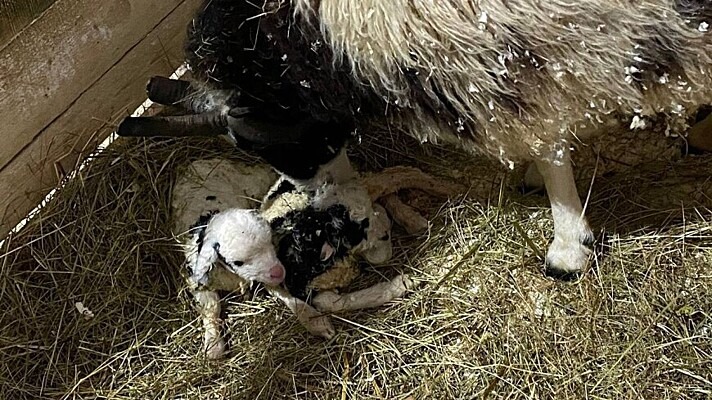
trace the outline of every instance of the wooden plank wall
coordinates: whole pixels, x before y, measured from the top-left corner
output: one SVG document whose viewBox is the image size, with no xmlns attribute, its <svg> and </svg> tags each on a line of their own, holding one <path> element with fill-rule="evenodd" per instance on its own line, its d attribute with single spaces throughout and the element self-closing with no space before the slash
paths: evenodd
<svg viewBox="0 0 712 400">
<path fill-rule="evenodd" d="M 4 46 L 15 35 L 28 25 L 53 3 L 57 0 L 0 0 L 0 48 Z"/>
<path fill-rule="evenodd" d="M 168 75 L 179 66 L 183 59 L 182 46 L 187 25 L 201 0 L 58 0 L 36 20 L 0 50 L 0 194 L 0 237 L 4 237 L 61 179 L 60 171 L 71 171 L 81 156 L 89 153 L 113 130 L 120 119 L 132 111 L 145 100 L 145 85 L 150 75 Z"/>
</svg>

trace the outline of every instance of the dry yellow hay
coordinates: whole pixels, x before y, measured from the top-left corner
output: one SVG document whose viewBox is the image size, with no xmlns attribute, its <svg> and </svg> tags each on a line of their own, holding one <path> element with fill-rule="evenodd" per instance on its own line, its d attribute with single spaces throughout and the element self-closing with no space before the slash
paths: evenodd
<svg viewBox="0 0 712 400">
<path fill-rule="evenodd" d="M 258 291 L 252 299 L 229 298 L 226 322 L 231 354 L 224 362 L 200 360 L 200 325 L 177 269 L 182 257 L 169 233 L 169 193 L 177 168 L 196 158 L 223 155 L 243 157 L 211 140 L 137 140 L 116 143 L 66 186 L 42 213 L 0 251 L 0 398 L 7 399 L 229 399 L 311 398 L 315 399 L 598 398 L 701 399 L 712 395 L 712 216 L 708 208 L 712 203 L 712 156 L 649 163 L 596 178 L 587 206 L 593 227 L 602 230 L 593 269 L 576 283 L 562 283 L 543 277 L 541 257 L 553 229 L 545 197 L 519 194 L 517 173 L 508 175 L 497 165 L 445 149 L 424 148 L 393 133 L 381 133 L 378 140 L 367 137 L 353 155 L 364 170 L 394 165 L 411 165 L 470 184 L 471 197 L 447 204 L 429 203 L 430 232 L 419 238 L 395 234 L 396 251 L 391 268 L 378 268 L 369 280 L 406 271 L 418 281 L 417 291 L 385 307 L 335 317 L 337 336 L 329 342 L 308 335 L 280 303 Z M 92 316 L 79 313 L 76 302 L 88 309 Z M 581 186 L 589 187 L 590 175 L 581 177 Z"/>
</svg>

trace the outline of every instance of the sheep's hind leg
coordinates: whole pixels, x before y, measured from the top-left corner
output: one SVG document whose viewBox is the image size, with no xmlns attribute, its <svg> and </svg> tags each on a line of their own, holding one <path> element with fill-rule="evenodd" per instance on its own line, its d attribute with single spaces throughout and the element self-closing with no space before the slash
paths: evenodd
<svg viewBox="0 0 712 400">
<path fill-rule="evenodd" d="M 220 327 L 220 298 L 217 292 L 205 290 L 194 290 L 193 295 L 198 304 L 199 311 L 203 322 L 204 333 L 203 350 L 208 358 L 213 359 L 221 358 L 225 354 L 226 348 L 226 344 L 221 334 Z"/>
<path fill-rule="evenodd" d="M 407 275 L 400 275 L 390 281 L 378 283 L 368 288 L 353 292 L 341 295 L 331 291 L 321 292 L 313 299 L 312 303 L 319 311 L 335 313 L 338 312 L 378 307 L 397 298 L 403 297 L 409 289 L 413 288 L 413 283 Z"/>
<path fill-rule="evenodd" d="M 550 276 L 566 280 L 575 279 L 578 275 L 587 265 L 591 251 L 589 247 L 593 242 L 593 235 L 583 214 L 581 202 L 576 189 L 571 162 L 567 153 L 561 165 L 556 165 L 550 162 L 537 161 L 536 165 L 543 178 L 550 201 L 554 223 L 554 239 L 548 250 L 546 258 L 546 273 Z"/>
<path fill-rule="evenodd" d="M 525 190 L 535 190 L 544 189 L 545 185 L 543 178 L 541 174 L 538 170 L 535 163 L 531 163 L 528 167 L 525 173 L 523 182 Z"/>
</svg>

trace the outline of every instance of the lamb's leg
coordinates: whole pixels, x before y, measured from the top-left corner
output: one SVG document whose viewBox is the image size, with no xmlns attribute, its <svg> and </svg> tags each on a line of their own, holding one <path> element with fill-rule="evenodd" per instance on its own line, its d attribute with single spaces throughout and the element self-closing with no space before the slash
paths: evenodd
<svg viewBox="0 0 712 400">
<path fill-rule="evenodd" d="M 361 178 L 362 183 L 368 192 L 372 202 L 383 198 L 384 205 L 395 222 L 404 227 L 411 234 L 420 233 L 428 229 L 428 221 L 420 215 L 412 208 L 400 201 L 395 193 L 402 189 L 418 189 L 435 196 L 450 197 L 458 193 L 462 193 L 467 189 L 459 184 L 437 179 L 416 168 L 403 166 L 398 166 L 385 169 L 378 173 L 370 174 Z"/>
<path fill-rule="evenodd" d="M 341 295 L 330 291 L 320 293 L 313 299 L 312 303 L 319 311 L 332 313 L 369 308 L 375 308 L 395 299 L 403 297 L 409 289 L 413 288 L 413 283 L 407 275 L 400 275 L 390 281 L 378 283 L 368 288 L 354 292 Z"/>
<path fill-rule="evenodd" d="M 312 334 L 329 339 L 335 335 L 335 331 L 328 316 L 321 313 L 305 302 L 292 296 L 284 289 L 277 287 L 267 287 L 269 292 L 284 303 L 294 313 L 301 324 Z"/>
<path fill-rule="evenodd" d="M 225 353 L 226 349 L 226 345 L 220 331 L 220 298 L 217 292 L 204 290 L 194 290 L 193 295 L 198 304 L 199 311 L 202 318 L 204 330 L 204 337 L 203 350 L 208 358 L 213 359 L 221 358 Z"/>
<path fill-rule="evenodd" d="M 587 264 L 591 251 L 589 247 L 593 241 L 593 235 L 583 214 L 581 202 L 576 189 L 571 162 L 568 153 L 564 159 L 562 165 L 557 166 L 550 162 L 537 161 L 536 165 L 544 180 L 551 206 L 554 223 L 554 239 L 548 250 L 546 258 L 547 270 L 547 275 L 567 280 L 576 278 L 578 274 Z"/>
<path fill-rule="evenodd" d="M 401 201 L 396 194 L 389 194 L 382 198 L 383 205 L 394 220 L 405 229 L 408 234 L 419 234 L 428 230 L 428 220 L 421 215 L 414 209 Z"/>
<path fill-rule="evenodd" d="M 213 290 L 219 290 L 237 293 L 244 297 L 249 295 L 251 286 L 252 283 L 242 278 L 238 275 L 229 271 L 225 268 L 221 266 L 215 266 L 210 272 L 210 288 Z"/>
<path fill-rule="evenodd" d="M 203 350 L 208 358 L 213 359 L 221 358 L 226 353 L 227 347 L 221 332 L 221 328 L 220 311 L 221 311 L 220 298 L 217 291 L 221 290 L 239 293 L 243 296 L 248 295 L 251 284 L 248 281 L 218 265 L 216 265 L 210 272 L 210 290 L 205 290 L 197 289 L 194 283 L 192 285 L 192 293 L 198 305 L 198 310 L 203 321 L 204 337 Z"/>
<path fill-rule="evenodd" d="M 461 185 L 443 180 L 437 179 L 416 168 L 403 166 L 397 166 L 384 169 L 383 171 L 365 176 L 361 179 L 368 192 L 373 202 L 374 201 L 389 194 L 394 193 L 402 189 L 418 189 L 435 196 L 448 197 L 467 190 Z"/>
</svg>

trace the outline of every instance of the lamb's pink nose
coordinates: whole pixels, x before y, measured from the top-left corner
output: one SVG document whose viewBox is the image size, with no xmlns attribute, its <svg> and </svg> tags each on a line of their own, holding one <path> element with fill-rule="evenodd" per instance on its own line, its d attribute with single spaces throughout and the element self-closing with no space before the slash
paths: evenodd
<svg viewBox="0 0 712 400">
<path fill-rule="evenodd" d="M 269 273 L 270 279 L 272 279 L 273 280 L 275 284 L 281 283 L 284 279 L 285 275 L 285 271 L 284 267 L 280 264 L 277 264 L 270 268 Z"/>
</svg>

